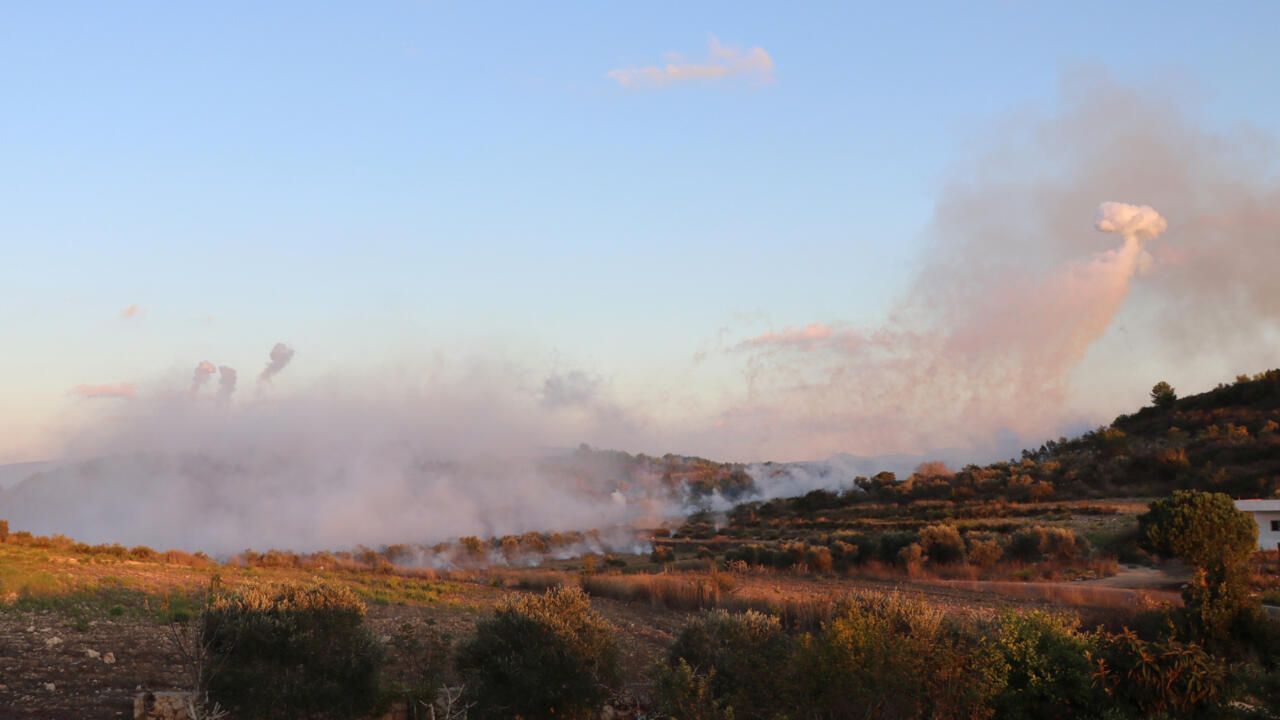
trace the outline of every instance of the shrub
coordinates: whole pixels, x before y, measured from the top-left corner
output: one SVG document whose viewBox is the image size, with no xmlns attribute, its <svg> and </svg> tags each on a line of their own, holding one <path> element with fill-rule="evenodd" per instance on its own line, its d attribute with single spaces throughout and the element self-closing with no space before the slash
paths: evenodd
<svg viewBox="0 0 1280 720">
<path fill-rule="evenodd" d="M 725 706 L 712 692 L 712 683 L 715 677 L 714 668 L 702 674 L 697 672 L 683 659 L 679 659 L 673 667 L 659 662 L 655 667 L 654 674 L 657 709 L 661 717 L 667 717 L 682 720 L 733 720 L 735 716 L 733 709 Z"/>
<path fill-rule="evenodd" d="M 965 547 L 963 539 L 957 529 L 950 525 L 931 525 L 921 530 L 919 542 L 930 562 L 941 564 L 948 564 L 962 562 L 965 556 Z"/>
<path fill-rule="evenodd" d="M 1199 717 L 1220 704 L 1224 698 L 1226 674 L 1224 665 L 1197 644 L 1170 640 L 1147 642 L 1129 629 L 1117 634 L 1099 636 L 1097 650 L 1090 654 L 1095 682 L 1110 698 L 1116 710 L 1126 711 L 1130 717 L 1149 717 L 1162 715 L 1180 717 Z"/>
<path fill-rule="evenodd" d="M 1090 637 L 1077 631 L 1078 620 L 1073 617 L 1032 610 L 1024 612 L 1006 611 L 999 616 L 993 629 L 994 642 L 1008 668 L 1006 685 L 995 702 L 999 717 L 1011 720 L 1064 719 L 1085 716 L 1098 709 L 1094 706 L 1088 656 Z"/>
<path fill-rule="evenodd" d="M 476 704 L 475 709 L 480 717 L 506 718 L 589 717 L 605 696 L 605 688 L 618 682 L 618 654 L 611 625 L 591 609 L 587 595 L 578 587 L 553 588 L 540 595 L 509 595 L 501 601 L 493 617 L 479 623 L 475 637 L 460 648 L 456 664 L 467 680 L 467 690 Z"/>
<path fill-rule="evenodd" d="M 924 556 L 924 552 L 921 546 L 917 543 L 912 543 L 900 549 L 898 558 L 900 563 L 906 568 L 909 573 L 914 573 L 920 570 Z"/>
<path fill-rule="evenodd" d="M 946 621 L 939 609 L 903 596 L 867 593 L 853 596 L 819 634 L 803 638 L 795 661 L 796 689 L 815 718 L 983 718 L 991 716 L 990 706 L 1003 683 L 1004 669 L 1000 656 L 968 626 Z"/>
<path fill-rule="evenodd" d="M 971 563 L 982 568 L 991 568 L 1001 559 L 1003 552 L 998 542 L 992 539 L 976 539 L 971 542 L 968 553 L 968 557 Z"/>
<path fill-rule="evenodd" d="M 674 561 L 675 557 L 675 553 L 671 547 L 663 545 L 655 545 L 650 555 L 650 561 L 654 563 L 668 563 Z"/>
<path fill-rule="evenodd" d="M 411 708 L 429 706 L 435 702 L 440 689 L 444 685 L 450 641 L 432 627 L 418 623 L 406 622 L 399 625 L 390 638 L 389 649 L 391 662 L 388 666 L 396 668 L 397 672 L 387 683 L 388 695 L 407 702 Z"/>
<path fill-rule="evenodd" d="M 1012 535 L 1007 552 L 1009 556 L 1017 560 L 1030 563 L 1039 562 L 1047 558 L 1062 562 L 1074 562 L 1089 554 L 1089 545 L 1086 539 L 1079 537 L 1069 528 L 1042 526 L 1022 527 Z"/>
<path fill-rule="evenodd" d="M 381 654 L 377 644 L 363 624 L 365 605 L 348 589 L 317 585 L 282 584 L 248 589 L 215 597 L 204 614 L 203 628 L 217 672 L 208 677 L 210 696 L 240 718 L 294 718 L 301 715 L 346 718 L 368 714 L 376 703 Z"/>
<path fill-rule="evenodd" d="M 736 718 L 770 718 L 786 709 L 786 700 L 779 691 L 779 680 L 784 676 L 791 653 L 792 642 L 775 617 L 751 610 L 739 614 L 715 609 L 689 622 L 669 650 L 667 663 L 659 673 L 658 679 L 686 692 L 699 689 L 697 683 L 705 684 L 710 698 L 718 707 L 731 710 Z M 682 679 L 681 663 L 693 668 L 694 679 Z"/>
<path fill-rule="evenodd" d="M 8 542 L 9 532 L 9 528 L 7 520 L 0 520 L 0 543 Z"/>
</svg>

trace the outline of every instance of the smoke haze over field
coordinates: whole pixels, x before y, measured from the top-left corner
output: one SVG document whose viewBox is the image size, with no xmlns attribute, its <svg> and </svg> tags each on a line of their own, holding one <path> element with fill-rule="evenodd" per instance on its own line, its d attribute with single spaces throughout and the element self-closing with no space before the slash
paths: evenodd
<svg viewBox="0 0 1280 720">
<path fill-rule="evenodd" d="M 1082 366 L 1104 361 L 1139 392 L 1156 380 L 1149 371 L 1207 357 L 1253 371 L 1275 346 L 1280 310 L 1280 197 L 1273 147 L 1248 135 L 1218 135 L 1202 129 L 1180 104 L 1147 90 L 1127 88 L 1096 77 L 1068 78 L 1060 115 L 1000 127 L 1000 142 L 958 172 L 938 197 L 917 273 L 881 323 L 862 328 L 836 318 L 805 318 L 731 341 L 720 359 L 744 370 L 745 380 L 685 415 L 673 400 L 637 393 L 629 403 L 611 395 L 607 369 L 544 373 L 465 358 L 414 373 L 297 379 L 317 354 L 276 343 L 252 393 L 237 392 L 237 370 L 190 356 L 175 377 L 147 384 L 80 385 L 73 395 L 113 400 L 85 404 L 86 420 L 62 435 L 57 466 L 0 497 L 14 528 L 66 533 L 79 539 L 232 551 L 248 546 L 311 549 L 441 540 L 462 535 L 596 527 L 658 517 L 679 509 L 621 476 L 571 477 L 544 473 L 537 462 L 552 449 L 591 444 L 660 454 L 669 450 L 737 461 L 819 459 L 848 451 L 870 456 L 957 447 L 950 461 L 1005 453 L 1132 407 L 1124 398 L 1104 398 L 1086 415 L 1070 408 L 1092 381 L 1073 378 Z M 838 484 L 865 465 L 838 458 L 822 465 L 752 469 L 766 496 Z M 1149 334 L 1140 356 L 1112 348 L 1127 312 L 1153 320 L 1130 331 Z M 225 358 L 211 350 L 208 357 L 252 368 L 257 361 Z"/>
</svg>

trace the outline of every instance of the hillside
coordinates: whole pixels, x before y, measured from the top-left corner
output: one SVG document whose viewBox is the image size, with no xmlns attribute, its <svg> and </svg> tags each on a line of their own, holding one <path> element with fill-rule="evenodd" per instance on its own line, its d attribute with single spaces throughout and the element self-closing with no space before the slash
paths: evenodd
<svg viewBox="0 0 1280 720">
<path fill-rule="evenodd" d="M 1078 438 L 1049 441 L 1036 449 L 1023 451 L 1022 458 L 980 466 L 969 465 L 954 473 L 939 464 L 925 464 L 903 482 L 887 473 L 854 481 L 868 498 L 901 501 L 920 499 L 1000 499 L 1012 501 L 1165 495 L 1175 489 L 1198 489 L 1225 492 L 1236 497 L 1271 497 L 1280 492 L 1280 370 L 1271 370 L 1252 376 L 1242 376 L 1205 393 L 1170 400 L 1115 419 L 1111 425 L 1091 431 Z"/>
</svg>

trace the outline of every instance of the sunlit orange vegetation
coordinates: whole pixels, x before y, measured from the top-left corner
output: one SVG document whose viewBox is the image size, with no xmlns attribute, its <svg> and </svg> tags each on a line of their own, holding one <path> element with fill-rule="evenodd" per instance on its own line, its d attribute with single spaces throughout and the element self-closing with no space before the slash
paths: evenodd
<svg viewBox="0 0 1280 720">
<path fill-rule="evenodd" d="M 20 546 L 55 550 L 82 555 L 108 557 L 123 560 L 160 563 L 193 567 L 205 567 L 215 565 L 215 561 L 202 552 L 191 553 L 174 549 L 158 551 L 146 546 L 135 546 L 130 548 L 117 544 L 101 544 L 93 545 L 75 541 L 63 535 L 41 536 L 24 531 L 17 531 L 9 534 L 1 541 Z"/>
</svg>

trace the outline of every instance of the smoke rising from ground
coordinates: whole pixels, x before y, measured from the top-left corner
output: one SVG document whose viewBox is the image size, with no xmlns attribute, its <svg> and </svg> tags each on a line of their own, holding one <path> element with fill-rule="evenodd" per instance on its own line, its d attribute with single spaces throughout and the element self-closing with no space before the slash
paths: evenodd
<svg viewBox="0 0 1280 720">
<path fill-rule="evenodd" d="M 190 389 L 190 393 L 194 395 L 206 384 L 213 375 L 217 373 L 217 369 L 210 361 L 203 361 L 198 364 L 194 370 Z"/>
<path fill-rule="evenodd" d="M 218 399 L 224 402 L 229 402 L 231 397 L 235 391 L 237 383 L 237 370 L 228 366 L 221 366 L 218 368 L 219 378 Z"/>
<path fill-rule="evenodd" d="M 294 355 L 294 349 L 283 343 L 276 343 L 271 350 L 269 362 L 260 374 L 258 379 L 260 383 L 269 381 L 286 367 L 292 359 Z"/>
<path fill-rule="evenodd" d="M 1145 350 L 1128 365 L 1179 368 L 1202 356 L 1246 372 L 1267 364 L 1280 318 L 1280 285 L 1270 277 L 1280 257 L 1280 192 L 1274 148 L 1251 133 L 1222 136 L 1202 129 L 1182 105 L 1152 89 L 1123 87 L 1092 72 L 1065 78 L 1061 115 L 999 124 L 999 140 L 946 187 L 938 201 L 918 276 L 881 326 L 861 329 L 836 322 L 773 330 L 742 342 L 736 349 L 746 357 L 748 389 L 745 399 L 722 416 L 725 428 L 751 438 L 772 457 L 816 457 L 844 450 L 875 453 L 989 445 L 993 438 L 1036 443 L 1079 420 L 1066 409 L 1072 396 L 1072 374 L 1114 329 L 1126 307 L 1150 320 L 1136 328 Z M 1095 211 L 1096 230 L 1121 235 L 1121 247 L 1101 248 L 1087 221 Z M 1136 401 L 1157 377 L 1132 377 Z M 1119 397 L 1110 413 L 1129 409 L 1133 402 Z M 1113 364 L 1110 373 L 1122 376 L 1127 368 Z"/>
</svg>

